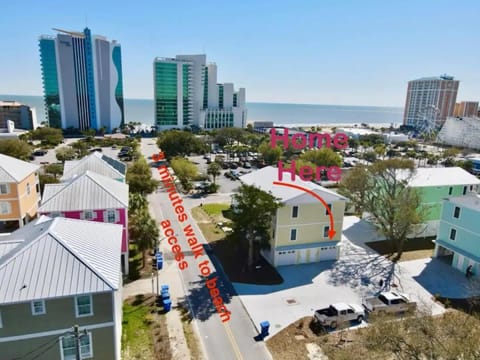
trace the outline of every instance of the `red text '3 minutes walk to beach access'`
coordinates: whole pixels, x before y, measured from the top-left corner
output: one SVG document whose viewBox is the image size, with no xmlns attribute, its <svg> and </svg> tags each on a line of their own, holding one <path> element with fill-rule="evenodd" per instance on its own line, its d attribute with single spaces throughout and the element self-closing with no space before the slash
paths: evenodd
<svg viewBox="0 0 480 360">
<path fill-rule="evenodd" d="M 180 269 L 184 270 L 188 268 L 189 264 L 186 259 L 182 248 L 178 241 L 178 234 L 176 234 L 172 226 L 172 222 L 178 222 L 182 227 L 185 238 L 197 264 L 200 275 L 205 279 L 205 284 L 209 292 L 212 302 L 220 316 L 222 322 L 226 322 L 230 320 L 231 312 L 226 308 L 217 286 L 218 276 L 211 276 L 211 270 L 209 257 L 205 254 L 203 245 L 199 242 L 194 229 L 191 224 L 187 224 L 189 217 L 185 211 L 183 204 L 183 200 L 176 190 L 174 182 L 165 164 L 161 165 L 158 170 L 164 188 L 167 192 L 173 209 L 176 215 L 176 219 L 171 220 L 165 219 L 160 222 L 162 232 L 171 248 L 171 250 Z M 152 156 L 153 161 L 160 161 L 165 159 L 164 152 Z"/>
</svg>

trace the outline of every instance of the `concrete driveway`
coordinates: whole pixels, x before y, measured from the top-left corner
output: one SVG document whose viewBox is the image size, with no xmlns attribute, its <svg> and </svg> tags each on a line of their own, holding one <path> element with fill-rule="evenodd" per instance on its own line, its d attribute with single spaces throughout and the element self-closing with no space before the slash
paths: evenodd
<svg viewBox="0 0 480 360">
<path fill-rule="evenodd" d="M 271 325 L 270 335 L 274 334 L 300 318 L 313 315 L 314 310 L 336 302 L 361 303 L 364 296 L 371 295 L 382 290 L 395 289 L 408 294 L 418 303 L 420 308 L 433 314 L 440 314 L 445 311 L 443 307 L 433 301 L 433 293 L 428 291 L 434 289 L 426 285 L 448 279 L 446 275 L 456 271 L 448 267 L 437 267 L 427 276 L 419 264 L 403 263 L 396 265 L 366 246 L 365 242 L 379 240 L 370 224 L 352 216 L 347 216 L 344 220 L 340 259 L 334 262 L 327 262 L 279 267 L 278 271 L 284 280 L 284 284 L 273 286 L 259 286 L 234 283 L 235 288 L 256 326 L 262 321 L 268 320 Z M 449 282 L 453 293 L 460 293 L 461 285 Z M 384 280 L 383 288 L 379 286 L 379 279 Z M 423 273 L 423 284 L 416 281 L 422 280 Z"/>
</svg>

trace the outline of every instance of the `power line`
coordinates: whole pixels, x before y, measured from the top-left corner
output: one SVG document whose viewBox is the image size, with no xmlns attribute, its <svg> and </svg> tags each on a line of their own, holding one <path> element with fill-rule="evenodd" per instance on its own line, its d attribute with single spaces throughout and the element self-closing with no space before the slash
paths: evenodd
<svg viewBox="0 0 480 360">
<path fill-rule="evenodd" d="M 57 338 L 56 341 L 43 351 L 39 354 L 32 358 L 30 360 L 40 359 L 40 357 L 52 348 L 52 347 L 57 345 L 57 344 L 60 340 L 60 338 Z"/>
<path fill-rule="evenodd" d="M 44 347 L 50 345 L 51 342 L 57 342 L 58 340 L 58 338 L 52 338 L 54 339 L 50 339 L 44 343 L 40 345 L 36 348 L 21 356 L 16 357 L 11 359 L 12 360 L 22 360 L 34 353 L 40 350 Z"/>
</svg>

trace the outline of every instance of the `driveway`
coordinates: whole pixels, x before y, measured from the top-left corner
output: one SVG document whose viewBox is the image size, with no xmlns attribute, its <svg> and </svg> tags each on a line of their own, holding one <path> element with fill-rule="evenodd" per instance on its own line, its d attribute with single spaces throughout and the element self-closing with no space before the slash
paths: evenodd
<svg viewBox="0 0 480 360">
<path fill-rule="evenodd" d="M 401 263 L 397 266 L 365 245 L 369 241 L 379 240 L 371 225 L 353 216 L 347 216 L 344 220 L 340 259 L 334 262 L 326 262 L 279 267 L 278 270 L 284 280 L 284 284 L 273 286 L 262 286 L 234 283 L 235 288 L 252 319 L 258 328 L 260 321 L 269 321 L 271 325 L 270 335 L 274 334 L 300 318 L 313 315 L 314 310 L 336 302 L 348 302 L 361 304 L 362 298 L 382 290 L 397 289 L 410 295 L 414 301 L 418 302 L 420 308 L 433 314 L 440 314 L 445 311 L 443 307 L 433 301 L 433 293 L 428 291 L 434 288 L 428 285 L 436 282 L 443 283 L 446 278 L 450 284 L 447 288 L 453 293 L 462 293 L 464 286 L 456 281 L 450 283 L 451 273 L 457 271 L 449 267 L 438 266 L 426 275 L 426 266 L 422 267 L 414 262 Z M 379 285 L 379 279 L 385 280 L 382 289 Z"/>
</svg>

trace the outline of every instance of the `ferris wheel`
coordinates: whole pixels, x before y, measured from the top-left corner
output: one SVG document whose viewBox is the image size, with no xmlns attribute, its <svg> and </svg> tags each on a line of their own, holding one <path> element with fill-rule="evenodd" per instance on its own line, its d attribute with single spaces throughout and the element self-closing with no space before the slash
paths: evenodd
<svg viewBox="0 0 480 360">
<path fill-rule="evenodd" d="M 417 122 L 416 127 L 419 137 L 423 138 L 426 141 L 433 140 L 438 132 L 437 119 L 438 114 L 440 113 L 440 109 L 434 105 L 428 105 L 418 112 L 417 117 Z"/>
</svg>

